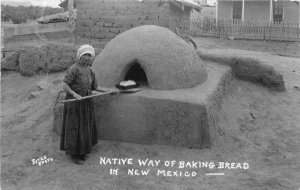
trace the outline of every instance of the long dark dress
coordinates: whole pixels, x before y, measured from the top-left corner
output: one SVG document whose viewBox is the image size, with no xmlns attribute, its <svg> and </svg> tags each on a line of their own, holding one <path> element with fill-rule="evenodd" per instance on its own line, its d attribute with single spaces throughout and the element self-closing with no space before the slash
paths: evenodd
<svg viewBox="0 0 300 190">
<path fill-rule="evenodd" d="M 62 132 L 61 136 L 60 149 L 66 151 L 66 154 L 73 155 L 83 155 L 91 152 L 91 147 L 97 143 L 97 130 L 94 113 L 93 100 L 91 99 L 82 100 L 68 103 L 64 104 L 63 118 L 62 127 Z M 95 75 L 90 67 L 83 67 L 78 63 L 74 63 L 67 71 L 63 81 L 68 84 L 73 91 L 82 96 L 91 95 L 92 90 L 97 89 L 97 83 L 95 79 Z M 71 94 L 67 93 L 66 98 L 67 99 L 75 98 Z"/>
</svg>

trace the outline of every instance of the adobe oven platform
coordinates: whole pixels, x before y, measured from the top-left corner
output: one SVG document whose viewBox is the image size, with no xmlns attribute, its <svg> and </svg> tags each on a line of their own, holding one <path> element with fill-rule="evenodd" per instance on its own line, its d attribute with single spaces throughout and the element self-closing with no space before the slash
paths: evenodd
<svg viewBox="0 0 300 190">
<path fill-rule="evenodd" d="M 217 135 L 216 117 L 221 101 L 223 95 L 232 78 L 232 73 L 230 68 L 213 62 L 205 62 L 208 75 L 207 81 L 195 87 L 191 88 L 172 90 L 154 90 L 143 86 L 141 91 L 134 93 L 102 96 L 94 98 L 96 121 L 98 125 L 98 138 L 101 140 L 106 140 L 121 141 L 144 144 L 155 144 L 199 148 L 211 147 Z M 57 119 L 61 120 L 56 112 L 54 120 L 57 122 L 54 127 L 55 131 L 60 134 L 61 128 Z M 60 111 L 62 115 L 62 109 L 56 109 Z"/>
</svg>

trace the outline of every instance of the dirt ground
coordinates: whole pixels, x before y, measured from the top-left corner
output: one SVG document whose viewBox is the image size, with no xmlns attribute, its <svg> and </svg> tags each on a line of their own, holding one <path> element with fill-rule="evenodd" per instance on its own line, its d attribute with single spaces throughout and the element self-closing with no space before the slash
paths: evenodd
<svg viewBox="0 0 300 190">
<path fill-rule="evenodd" d="M 224 97 L 220 109 L 218 124 L 221 128 L 219 137 L 211 149 L 194 149 L 155 145 L 141 145 L 121 142 L 99 141 L 83 166 L 75 165 L 59 148 L 60 138 L 52 131 L 53 115 L 53 109 L 57 93 L 60 88 L 60 81 L 65 73 L 58 73 L 28 78 L 14 72 L 3 72 L 1 77 L 1 187 L 5 190 L 21 189 L 26 190 L 36 189 L 51 190 L 115 189 L 173 189 L 236 190 L 240 189 L 263 190 L 298 190 L 300 186 L 299 176 L 300 172 L 300 80 L 300 58 L 286 57 L 266 53 L 240 50 L 242 48 L 232 49 L 233 46 L 209 45 L 215 43 L 205 39 L 197 39 L 198 45 L 203 44 L 204 49 L 210 47 L 211 51 L 227 54 L 241 54 L 258 58 L 271 65 L 284 76 L 287 91 L 281 92 L 270 91 L 264 87 L 247 82 L 234 79 L 228 92 Z M 139 159 L 147 159 L 166 161 L 170 160 L 183 161 L 196 161 L 249 163 L 249 169 L 215 169 L 201 168 L 194 169 L 186 168 L 182 169 L 166 167 L 162 165 L 141 167 L 136 164 L 132 165 L 103 165 L 99 163 L 100 157 L 115 158 L 131 158 L 135 161 Z M 157 176 L 156 171 L 159 169 L 194 172 L 198 173 L 195 177 L 171 176 Z M 131 168 L 142 169 L 151 169 L 150 173 L 145 176 L 129 176 L 126 171 Z M 41 166 L 33 165 L 31 160 L 44 156 L 54 159 L 48 163 Z M 119 175 L 110 175 L 110 168 L 119 168 Z M 205 175 L 211 172 L 223 172 L 224 175 L 217 176 Z M 35 91 L 35 98 L 30 94 Z"/>
<path fill-rule="evenodd" d="M 198 47 L 204 48 L 207 49 L 234 49 L 255 51 L 269 53 L 271 54 L 283 56 L 300 57 L 300 42 L 290 42 L 276 41 L 244 40 L 228 40 L 224 39 L 208 38 L 194 38 L 196 42 L 202 42 L 200 43 L 202 44 L 198 43 Z"/>
</svg>

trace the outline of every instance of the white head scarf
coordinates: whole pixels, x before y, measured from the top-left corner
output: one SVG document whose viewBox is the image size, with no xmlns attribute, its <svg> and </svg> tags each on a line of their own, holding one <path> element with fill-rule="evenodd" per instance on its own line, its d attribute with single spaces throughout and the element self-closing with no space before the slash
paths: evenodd
<svg viewBox="0 0 300 190">
<path fill-rule="evenodd" d="M 77 56 L 76 56 L 78 60 L 80 59 L 82 55 L 87 54 L 91 54 L 91 55 L 94 59 L 95 55 L 95 52 L 93 47 L 87 44 L 85 45 L 80 46 L 80 47 L 77 52 Z"/>
</svg>

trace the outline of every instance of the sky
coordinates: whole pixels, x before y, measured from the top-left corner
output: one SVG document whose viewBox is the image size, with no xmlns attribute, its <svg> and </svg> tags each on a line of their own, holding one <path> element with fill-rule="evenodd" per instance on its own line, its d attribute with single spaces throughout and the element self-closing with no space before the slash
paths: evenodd
<svg viewBox="0 0 300 190">
<path fill-rule="evenodd" d="M 32 5 L 37 6 L 44 6 L 59 7 L 58 4 L 62 1 L 58 0 L 4 0 L 2 1 L 11 2 L 30 2 Z"/>
<path fill-rule="evenodd" d="M 32 5 L 37 6 L 45 6 L 58 7 L 58 4 L 62 1 L 60 0 L 2 0 L 7 2 L 11 1 L 18 2 L 22 2 L 26 1 L 31 3 Z M 215 0 L 208 0 L 208 3 L 212 5 Z"/>
<path fill-rule="evenodd" d="M 210 5 L 215 5 L 213 4 L 217 1 L 215 0 L 207 0 L 207 3 Z"/>
</svg>

